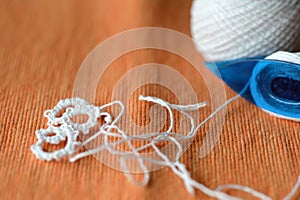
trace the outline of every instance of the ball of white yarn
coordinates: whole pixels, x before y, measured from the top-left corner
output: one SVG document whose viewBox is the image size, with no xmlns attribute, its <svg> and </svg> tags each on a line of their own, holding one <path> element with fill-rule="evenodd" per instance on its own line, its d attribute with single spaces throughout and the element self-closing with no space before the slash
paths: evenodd
<svg viewBox="0 0 300 200">
<path fill-rule="evenodd" d="M 278 50 L 291 51 L 295 51 L 299 50 L 300 44 L 300 0 L 194 0 L 191 12 L 191 32 L 197 48 L 204 56 L 208 61 L 223 61 L 241 58 L 245 58 L 268 55 Z"/>
</svg>

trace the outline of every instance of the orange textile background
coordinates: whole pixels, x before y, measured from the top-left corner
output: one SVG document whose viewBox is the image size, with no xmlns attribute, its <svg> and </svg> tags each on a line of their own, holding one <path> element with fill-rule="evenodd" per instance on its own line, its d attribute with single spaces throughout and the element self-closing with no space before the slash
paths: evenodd
<svg viewBox="0 0 300 200">
<path fill-rule="evenodd" d="M 144 188 L 128 182 L 122 172 L 107 167 L 91 156 L 71 164 L 66 160 L 59 162 L 48 162 L 37 160 L 30 150 L 30 146 L 36 142 L 35 130 L 46 127 L 46 121 L 43 116 L 43 111 L 52 107 L 61 99 L 71 97 L 76 74 L 83 60 L 94 47 L 102 41 L 115 34 L 133 28 L 149 26 L 165 27 L 190 35 L 189 12 L 192 2 L 184 0 L 130 0 L 126 1 L 114 0 L 89 1 L 69 0 L 60 1 L 56 0 L 13 0 L 9 1 L 1 0 L 0 5 L 0 127 L 0 199 L 107 199 L 210 199 L 198 190 L 195 196 L 188 195 L 182 180 L 166 168 L 151 173 L 151 182 Z M 290 192 L 300 173 L 300 164 L 299 139 L 300 127 L 299 123 L 274 118 L 263 112 L 258 108 L 241 98 L 229 105 L 223 131 L 214 149 L 204 158 L 199 158 L 198 154 L 205 129 L 200 129 L 198 135 L 193 143 L 183 156 L 182 161 L 188 168 L 192 177 L 210 188 L 215 188 L 219 185 L 232 183 L 251 187 L 268 195 L 275 199 L 280 199 Z M 111 82 L 115 82 L 124 73 L 135 66 L 149 62 L 156 62 L 172 66 L 191 80 L 196 86 L 195 92 L 203 99 L 209 98 L 204 85 L 198 78 L 194 76 L 195 72 L 185 60 L 166 52 L 148 50 L 133 52 L 120 58 L 111 65 L 111 74 L 99 83 L 99 104 L 107 103 L 111 100 L 104 88 L 109 91 Z M 249 199 L 254 197 L 235 191 L 228 191 L 229 194 L 234 194 Z M 159 90 L 146 88 L 145 91 L 152 95 L 160 96 Z M 226 88 L 228 98 L 236 94 L 230 89 Z M 143 103 L 139 103 L 137 109 L 143 109 Z M 205 116 L 209 114 L 210 110 L 205 110 Z"/>
</svg>

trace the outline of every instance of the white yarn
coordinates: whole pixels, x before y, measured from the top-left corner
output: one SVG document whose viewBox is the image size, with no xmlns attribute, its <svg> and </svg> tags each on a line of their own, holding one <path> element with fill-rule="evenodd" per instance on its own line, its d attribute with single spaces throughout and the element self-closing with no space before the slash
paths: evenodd
<svg viewBox="0 0 300 200">
<path fill-rule="evenodd" d="M 240 58 L 262 56 L 268 55 L 279 50 L 290 51 L 295 51 L 299 50 L 300 38 L 300 0 L 208 0 L 194 0 L 191 11 L 191 32 L 197 48 L 204 56 L 207 61 L 224 61 Z"/>
<path fill-rule="evenodd" d="M 216 189 L 211 189 L 200 183 L 192 179 L 184 164 L 179 161 L 180 156 L 182 155 L 183 151 L 180 141 L 188 140 L 194 137 L 199 128 L 228 104 L 238 98 L 241 95 L 237 95 L 226 102 L 203 121 L 199 125 L 195 126 L 193 118 L 187 112 L 192 111 L 206 106 L 205 102 L 192 105 L 179 105 L 171 104 L 161 99 L 154 97 L 148 97 L 140 96 L 139 100 L 151 102 L 159 105 L 167 109 L 169 114 L 170 122 L 169 129 L 165 132 L 147 133 L 137 136 L 133 136 L 126 133 L 119 127 L 115 125 L 122 115 L 125 109 L 123 103 L 119 101 L 115 101 L 100 107 L 92 105 L 79 98 L 73 98 L 60 101 L 52 110 L 46 110 L 45 115 L 48 119 L 49 128 L 36 131 L 38 142 L 30 147 L 38 159 L 50 161 L 53 160 L 59 160 L 64 157 L 71 156 L 68 161 L 73 162 L 84 157 L 106 150 L 111 154 L 120 156 L 120 164 L 127 178 L 132 182 L 142 185 L 146 185 L 149 181 L 149 172 L 145 164 L 147 162 L 170 167 L 171 170 L 182 179 L 187 190 L 190 194 L 194 194 L 194 190 L 198 189 L 207 195 L 222 200 L 236 200 L 241 199 L 222 192 L 225 189 L 233 189 L 243 191 L 261 199 L 270 200 L 271 198 L 253 189 L 244 186 L 231 184 L 221 186 Z M 177 110 L 191 121 L 191 128 L 187 134 L 172 132 L 175 124 L 173 114 L 173 110 Z M 139 182 L 134 179 L 127 168 L 126 159 L 132 159 L 136 159 L 144 175 L 144 179 Z M 157 145 L 157 142 L 172 142 L 177 148 L 176 157 L 174 161 L 169 158 Z M 98 121 L 99 117 L 104 117 L 105 124 L 101 125 L 98 132 L 83 142 L 77 142 L 79 130 L 84 134 L 88 134 L 90 130 Z M 58 144 L 61 141 L 67 140 L 67 144 L 64 148 L 53 152 L 47 152 L 42 149 L 42 143 Z M 96 139 L 103 139 L 103 144 L 97 148 L 76 154 L 75 153 L 85 145 Z M 160 159 L 150 158 L 144 157 L 141 152 L 151 146 Z M 82 114 L 88 115 L 89 119 L 84 124 L 74 123 L 70 118 Z M 120 106 L 120 113 L 113 118 L 109 113 L 105 111 L 109 106 Z M 290 200 L 295 194 L 300 185 L 300 175 L 298 182 L 284 200 Z M 113 147 L 122 143 L 127 143 L 131 151 L 121 151 Z M 149 143 L 137 148 L 132 145 L 132 141 L 148 141 Z M 112 137 L 117 138 L 116 142 L 112 142 L 107 138 Z M 57 116 L 64 108 L 66 110 L 61 117 Z M 247 84 L 241 93 L 242 93 L 248 88 Z M 56 135 L 49 135 L 52 133 Z M 58 127 L 52 125 L 58 125 Z"/>
</svg>

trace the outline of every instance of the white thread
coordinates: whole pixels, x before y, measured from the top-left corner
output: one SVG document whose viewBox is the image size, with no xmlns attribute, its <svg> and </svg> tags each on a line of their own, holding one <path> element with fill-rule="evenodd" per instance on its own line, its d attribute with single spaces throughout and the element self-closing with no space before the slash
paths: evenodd
<svg viewBox="0 0 300 200">
<path fill-rule="evenodd" d="M 38 159 L 50 161 L 54 159 L 59 160 L 64 157 L 71 156 L 68 161 L 73 162 L 84 157 L 95 154 L 106 149 L 111 154 L 120 156 L 120 165 L 125 175 L 130 181 L 139 185 L 146 185 L 149 181 L 149 172 L 145 164 L 147 162 L 170 167 L 171 170 L 182 179 L 187 190 L 190 194 L 194 194 L 194 190 L 198 189 L 208 196 L 223 200 L 238 200 L 239 198 L 229 195 L 221 191 L 225 189 L 234 189 L 246 192 L 261 199 L 271 199 L 271 198 L 251 188 L 239 185 L 231 184 L 221 186 L 214 190 L 209 188 L 202 184 L 192 179 L 184 164 L 179 161 L 180 156 L 182 155 L 183 151 L 180 141 L 188 140 L 195 136 L 198 129 L 221 110 L 233 101 L 240 97 L 241 94 L 245 92 L 249 85 L 249 82 L 240 93 L 240 94 L 232 98 L 227 101 L 206 118 L 203 122 L 196 126 L 193 119 L 186 111 L 198 110 L 206 105 L 205 102 L 192 105 L 181 105 L 171 104 L 161 99 L 154 97 L 148 97 L 140 96 L 139 100 L 151 102 L 160 105 L 168 110 L 170 121 L 169 129 L 165 132 L 147 133 L 140 135 L 128 135 L 120 128 L 116 124 L 124 112 L 124 107 L 123 103 L 119 101 L 115 101 L 100 107 L 94 106 L 78 98 L 74 98 L 61 101 L 55 106 L 53 110 L 48 110 L 45 115 L 48 119 L 50 123 L 49 129 L 42 129 L 36 132 L 38 142 L 34 145 L 32 145 L 31 149 Z M 191 125 L 189 132 L 185 134 L 172 132 L 174 128 L 174 118 L 172 109 L 176 110 L 189 118 Z M 77 139 L 79 131 L 87 134 L 99 117 L 104 117 L 105 123 L 101 125 L 98 132 L 82 143 L 77 142 Z M 135 180 L 127 167 L 126 159 L 136 159 L 144 175 L 144 179 L 139 182 Z M 156 144 L 163 141 L 172 143 L 177 147 L 175 160 L 171 161 L 168 155 L 164 154 Z M 67 144 L 63 149 L 52 152 L 45 152 L 42 148 L 42 144 L 45 142 L 52 144 L 56 144 L 67 139 Z M 75 153 L 85 145 L 97 138 L 102 136 L 104 144 L 94 149 L 76 154 Z M 87 123 L 79 124 L 71 122 L 71 118 L 80 114 L 87 114 L 91 123 L 84 125 Z M 150 147 L 152 147 L 161 159 L 156 159 L 144 157 L 140 152 Z M 120 112 L 115 118 L 105 111 L 108 107 L 116 105 L 120 106 Z M 288 200 L 293 197 L 300 185 L 300 176 L 298 181 L 292 191 L 288 194 L 284 200 Z M 131 151 L 120 151 L 113 148 L 123 143 L 127 143 Z M 149 143 L 137 148 L 134 147 L 131 142 L 135 140 L 140 141 L 149 141 Z M 61 118 L 56 116 L 62 109 L 67 109 Z M 110 142 L 107 138 L 112 137 L 118 138 L 117 142 Z M 50 124 L 56 124 L 61 127 L 55 127 Z M 52 133 L 56 134 L 53 136 L 48 136 Z M 76 145 L 79 148 L 75 149 Z"/>
<path fill-rule="evenodd" d="M 209 61 L 222 61 L 268 55 L 279 50 L 290 51 L 295 51 L 299 50 L 300 38 L 300 0 L 262 0 L 258 1 L 248 0 L 194 0 L 191 11 L 191 32 L 197 48 L 204 56 Z"/>
<path fill-rule="evenodd" d="M 271 200 L 271 198 L 251 188 L 235 184 L 228 184 L 220 186 L 215 190 L 220 191 L 228 189 L 233 189 L 243 191 L 248 193 L 260 199 L 265 200 Z"/>
<path fill-rule="evenodd" d="M 293 197 L 296 193 L 300 186 L 300 176 L 298 176 L 298 178 L 297 183 L 296 183 L 291 191 L 283 200 L 289 200 L 293 198 Z"/>
</svg>

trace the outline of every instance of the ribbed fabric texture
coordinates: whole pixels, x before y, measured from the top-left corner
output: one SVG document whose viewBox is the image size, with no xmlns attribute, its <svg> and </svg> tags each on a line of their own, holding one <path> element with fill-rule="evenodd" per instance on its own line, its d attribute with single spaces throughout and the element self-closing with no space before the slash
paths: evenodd
<svg viewBox="0 0 300 200">
<path fill-rule="evenodd" d="M 128 182 L 123 174 L 105 166 L 92 157 L 86 158 L 72 164 L 65 161 L 48 163 L 37 160 L 30 150 L 30 145 L 36 142 L 34 131 L 46 127 L 46 121 L 43 117 L 43 111 L 54 106 L 58 100 L 72 96 L 73 83 L 79 66 L 88 53 L 100 42 L 112 35 L 127 29 L 143 26 L 161 26 L 174 29 L 189 34 L 189 13 L 191 2 L 167 0 L 135 0 L 126 2 L 117 0 L 105 1 L 76 1 L 70 0 L 60 1 L 56 0 L 48 1 L 30 0 L 26 1 L 4 1 L 0 3 L 0 117 L 0 199 L 7 199 L 134 199 L 208 199 L 198 191 L 195 197 L 190 196 L 186 191 L 181 180 L 168 169 L 152 172 L 150 185 L 142 189 Z M 278 199 L 284 197 L 292 188 L 300 172 L 299 132 L 300 128 L 299 123 L 273 118 L 255 106 L 240 98 L 228 107 L 227 118 L 219 141 L 211 153 L 201 160 L 197 157 L 207 125 L 200 130 L 189 150 L 183 155 L 182 159 L 194 179 L 212 188 L 222 184 L 233 183 L 249 186 Z M 193 86 L 199 98 L 209 101 L 210 97 L 203 81 L 190 64 L 179 57 L 162 51 L 147 50 L 129 53 L 113 63 L 100 82 L 96 103 L 101 104 L 109 102 L 111 87 L 125 72 L 137 65 L 149 62 L 163 63 L 173 67 L 186 76 Z M 154 85 L 141 88 L 147 95 L 156 95 L 172 102 L 169 91 Z M 139 123 L 145 123 L 144 115 L 146 111 L 143 103 L 133 102 L 133 118 Z M 203 119 L 211 113 L 210 107 L 202 110 Z M 229 97 L 236 95 L 231 89 L 225 88 Z M 239 194 L 247 199 L 251 197 Z M 138 90 L 133 99 L 138 96 Z"/>
</svg>

